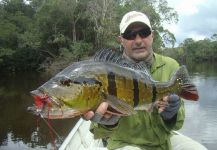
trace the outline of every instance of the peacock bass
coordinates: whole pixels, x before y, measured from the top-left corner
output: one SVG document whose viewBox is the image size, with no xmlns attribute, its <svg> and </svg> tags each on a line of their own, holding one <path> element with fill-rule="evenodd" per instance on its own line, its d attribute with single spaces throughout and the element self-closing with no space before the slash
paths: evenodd
<svg viewBox="0 0 217 150">
<path fill-rule="evenodd" d="M 112 51 L 105 51 L 106 50 L 97 54 L 94 59 L 74 63 L 59 73 L 34 91 L 31 91 L 35 101 L 35 105 L 29 109 L 32 110 L 36 113 L 46 118 L 54 119 L 69 118 L 78 116 L 90 110 L 95 110 L 101 102 L 105 101 L 110 104 L 111 111 L 121 115 L 130 115 L 137 112 L 135 110 L 144 110 L 148 111 L 155 101 L 170 93 L 174 93 L 187 100 L 198 100 L 199 96 L 195 85 L 190 82 L 187 70 L 185 66 L 181 66 L 174 74 L 169 82 L 159 82 L 152 79 L 146 67 L 136 64 L 128 64 L 121 56 Z"/>
</svg>

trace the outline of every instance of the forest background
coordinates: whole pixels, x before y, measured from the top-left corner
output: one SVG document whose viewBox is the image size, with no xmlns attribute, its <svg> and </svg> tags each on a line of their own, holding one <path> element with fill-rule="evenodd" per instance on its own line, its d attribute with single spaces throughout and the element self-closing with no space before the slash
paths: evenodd
<svg viewBox="0 0 217 150">
<path fill-rule="evenodd" d="M 166 0 L 0 0 L 0 72 L 41 71 L 45 71 L 55 73 L 62 69 L 73 62 L 93 56 L 95 52 L 103 48 L 107 48 L 119 50 L 120 44 L 116 41 L 119 34 L 119 24 L 122 16 L 127 12 L 133 10 L 144 12 L 149 16 L 154 32 L 154 43 L 153 47 L 154 51 L 166 55 L 173 57 L 181 63 L 185 63 L 193 61 L 217 61 L 217 33 L 213 33 L 212 37 L 197 41 L 188 38 L 174 48 L 176 41 L 174 34 L 164 28 L 163 24 L 167 23 L 178 22 L 178 14 L 173 8 L 169 7 Z"/>
</svg>

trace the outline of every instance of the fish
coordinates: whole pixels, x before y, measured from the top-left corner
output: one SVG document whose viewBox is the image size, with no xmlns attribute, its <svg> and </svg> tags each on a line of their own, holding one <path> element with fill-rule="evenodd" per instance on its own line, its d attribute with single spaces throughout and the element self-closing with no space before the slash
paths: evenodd
<svg viewBox="0 0 217 150">
<path fill-rule="evenodd" d="M 55 119 L 71 118 L 82 115 L 88 111 L 92 110 L 94 111 L 104 101 L 109 103 L 109 111 L 121 116 L 124 115 L 130 115 L 135 114 L 137 110 L 149 111 L 150 107 L 154 104 L 156 100 L 160 99 L 164 96 L 173 93 L 187 100 L 197 101 L 199 98 L 198 92 L 196 87 L 190 80 L 186 66 L 180 66 L 168 82 L 163 82 L 155 81 L 151 76 L 146 66 L 136 63 L 129 63 L 128 60 L 124 59 L 122 55 L 112 50 L 102 50 L 97 53 L 93 59 L 76 62 L 64 69 L 42 85 L 30 92 L 34 99 L 34 103 L 33 107 L 29 107 L 28 109 L 44 118 Z"/>
</svg>

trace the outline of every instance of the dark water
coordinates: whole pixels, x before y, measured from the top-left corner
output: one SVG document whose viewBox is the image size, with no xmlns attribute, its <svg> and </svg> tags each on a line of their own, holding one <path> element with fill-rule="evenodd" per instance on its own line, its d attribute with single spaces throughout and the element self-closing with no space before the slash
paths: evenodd
<svg viewBox="0 0 217 150">
<path fill-rule="evenodd" d="M 37 87 L 47 80 L 50 77 L 45 75 L 40 75 L 37 73 L 24 73 L 13 75 L 5 74 L 1 74 L 0 83 L 0 150 L 10 150 L 14 149 L 18 150 L 29 149 L 54 149 L 52 144 L 54 140 L 57 145 L 62 142 L 58 139 L 64 139 L 73 127 L 78 118 L 74 119 L 58 120 L 52 120 L 51 124 L 57 133 L 58 135 L 51 133 L 46 123 L 42 119 L 38 119 L 37 117 L 26 111 L 27 107 L 33 104 L 32 98 L 29 94 L 29 91 Z M 206 64 L 202 63 L 202 64 L 187 65 L 194 83 L 198 86 L 200 97 L 199 102 L 193 102 L 185 101 L 186 109 L 186 119 L 184 127 L 179 131 L 205 145 L 209 150 L 215 150 L 217 146 L 217 72 L 217 64 Z"/>
<path fill-rule="evenodd" d="M 72 128 L 76 122 L 76 119 L 54 120 L 51 121 L 51 124 L 56 132 L 58 133 L 58 136 L 53 133 L 51 133 L 46 123 L 41 119 L 28 112 L 26 108 L 34 103 L 31 96 L 30 97 L 29 91 L 37 87 L 47 80 L 50 76 L 41 75 L 41 76 L 37 73 L 24 73 L 20 74 L 1 74 L 0 83 L 0 150 L 12 150 L 17 149 L 15 150 L 32 149 L 30 148 L 39 149 L 54 149 L 52 144 L 54 140 L 57 145 L 62 142 L 58 139 L 64 139 Z"/>
</svg>

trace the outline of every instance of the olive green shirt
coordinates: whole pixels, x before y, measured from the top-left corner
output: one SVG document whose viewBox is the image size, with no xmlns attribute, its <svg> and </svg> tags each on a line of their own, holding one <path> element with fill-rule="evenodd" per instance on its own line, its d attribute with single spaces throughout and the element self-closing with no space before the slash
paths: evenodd
<svg viewBox="0 0 217 150">
<path fill-rule="evenodd" d="M 108 138 L 108 143 L 107 148 L 112 150 L 118 148 L 128 145 L 132 145 L 137 146 L 142 149 L 149 150 L 171 150 L 170 135 L 171 137 L 171 130 L 177 130 L 181 128 L 183 124 L 185 115 L 184 104 L 181 99 L 181 105 L 177 114 L 173 119 L 167 122 L 162 119 L 156 108 L 153 109 L 153 112 L 139 111 L 135 114 L 128 116 L 121 117 L 117 125 L 113 128 L 109 128 L 100 124 L 92 123 L 90 130 L 94 135 L 94 138 Z M 174 59 L 154 53 L 154 61 L 151 68 L 150 72 L 154 80 L 159 81 L 168 81 L 176 70 L 178 69 L 179 65 Z"/>
</svg>

